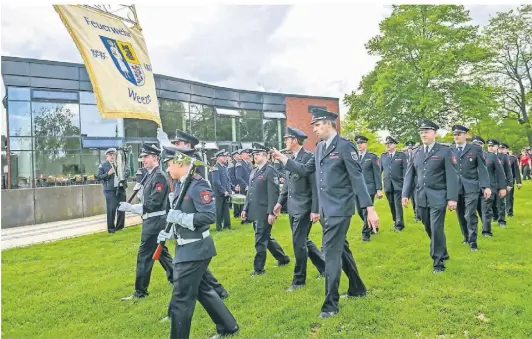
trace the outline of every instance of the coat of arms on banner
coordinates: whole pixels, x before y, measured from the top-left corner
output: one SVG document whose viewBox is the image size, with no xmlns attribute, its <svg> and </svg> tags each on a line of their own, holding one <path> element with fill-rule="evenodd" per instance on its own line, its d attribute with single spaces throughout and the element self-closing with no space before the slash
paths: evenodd
<svg viewBox="0 0 532 339">
<path fill-rule="evenodd" d="M 143 86 L 145 82 L 145 78 L 141 64 L 136 55 L 132 45 L 130 43 L 117 40 L 99 35 L 102 41 L 113 61 L 119 73 L 127 80 L 134 85 L 139 86 Z"/>
</svg>

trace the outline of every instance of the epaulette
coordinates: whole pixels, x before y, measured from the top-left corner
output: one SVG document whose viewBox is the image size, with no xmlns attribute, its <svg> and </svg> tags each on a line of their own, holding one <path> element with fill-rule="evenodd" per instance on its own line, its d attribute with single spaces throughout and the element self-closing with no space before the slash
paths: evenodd
<svg viewBox="0 0 532 339">
<path fill-rule="evenodd" d="M 200 180 L 202 179 L 201 175 L 200 175 L 196 173 L 197 174 L 194 174 L 192 178 L 196 180 Z"/>
</svg>

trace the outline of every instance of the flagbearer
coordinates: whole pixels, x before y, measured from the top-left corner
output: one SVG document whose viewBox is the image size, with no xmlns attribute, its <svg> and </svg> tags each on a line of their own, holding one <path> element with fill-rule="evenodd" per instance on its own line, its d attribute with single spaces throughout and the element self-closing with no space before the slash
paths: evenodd
<svg viewBox="0 0 532 339">
<path fill-rule="evenodd" d="M 123 201 L 118 208 L 121 211 L 131 212 L 142 216 L 143 221 L 142 224 L 141 239 L 137 259 L 135 287 L 135 292 L 130 297 L 122 298 L 122 300 L 127 300 L 145 297 L 149 295 L 148 290 L 154 261 L 152 257 L 157 247 L 157 237 L 159 233 L 166 225 L 166 221 L 167 197 L 170 191 L 168 182 L 159 165 L 159 157 L 161 153 L 160 149 L 155 145 L 143 144 L 140 157 L 142 157 L 144 166 L 148 172 L 148 177 L 143 187 L 143 203 L 133 205 Z M 165 245 L 159 261 L 166 272 L 167 280 L 171 283 L 173 279 L 172 259 Z"/>
<path fill-rule="evenodd" d="M 209 283 L 206 274 L 211 259 L 217 254 L 214 243 L 209 231 L 210 225 L 215 222 L 216 208 L 213 199 L 213 193 L 207 181 L 198 174 L 194 174 L 186 192 L 188 199 L 184 199 L 178 209 L 170 209 L 165 221 L 173 224 L 170 232 L 160 231 L 157 242 L 161 242 L 176 239 L 175 255 L 173 261 L 174 277 L 172 297 L 169 306 L 171 325 L 170 338 L 189 338 L 192 319 L 196 302 L 199 301 L 214 322 L 219 336 L 231 335 L 237 332 L 239 328 L 235 319 L 220 297 Z M 164 158 L 170 175 L 177 183 L 176 197 L 181 192 L 191 160 L 194 155 L 194 150 L 179 150 L 173 147 L 165 147 Z"/>
</svg>

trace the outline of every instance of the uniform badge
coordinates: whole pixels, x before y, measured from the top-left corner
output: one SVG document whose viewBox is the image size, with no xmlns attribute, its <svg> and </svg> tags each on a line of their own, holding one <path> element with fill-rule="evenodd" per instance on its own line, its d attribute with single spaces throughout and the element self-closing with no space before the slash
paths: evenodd
<svg viewBox="0 0 532 339">
<path fill-rule="evenodd" d="M 203 204 L 207 204 L 211 202 L 212 200 L 212 196 L 209 191 L 201 191 L 200 194 L 201 200 Z"/>
<path fill-rule="evenodd" d="M 162 192 L 163 186 L 163 184 L 159 183 L 157 183 L 156 186 L 156 192 Z"/>
<path fill-rule="evenodd" d="M 457 164 L 456 159 L 456 158 L 453 154 L 451 157 L 451 161 L 453 165 L 456 165 Z"/>
<path fill-rule="evenodd" d="M 380 166 L 380 162 L 378 158 L 376 161 L 377 166 Z"/>
<path fill-rule="evenodd" d="M 350 153 L 353 160 L 357 161 L 359 159 L 358 154 L 355 150 L 354 152 L 352 152 Z"/>
</svg>

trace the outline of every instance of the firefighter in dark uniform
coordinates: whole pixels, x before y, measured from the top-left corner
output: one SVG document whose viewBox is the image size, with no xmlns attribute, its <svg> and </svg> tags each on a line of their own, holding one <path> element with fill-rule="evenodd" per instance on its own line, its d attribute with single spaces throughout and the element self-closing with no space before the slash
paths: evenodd
<svg viewBox="0 0 532 339">
<path fill-rule="evenodd" d="M 495 152 L 496 152 L 495 145 L 498 143 L 493 139 L 488 139 L 488 146 L 489 152 L 483 152 L 486 161 L 486 165 L 490 182 L 490 188 L 492 193 L 488 199 L 484 199 L 484 193 L 480 190 L 480 196 L 477 205 L 477 211 L 482 220 L 482 233 L 484 237 L 492 237 L 491 226 L 493 205 L 495 201 L 495 195 L 498 194 L 504 197 L 506 194 L 506 179 L 502 165 Z M 486 141 L 479 136 L 472 136 L 472 143 L 482 147 Z"/>
<path fill-rule="evenodd" d="M 380 159 L 381 169 L 383 175 L 384 191 L 386 195 L 393 218 L 395 230 L 398 231 L 402 231 L 405 225 L 404 223 L 403 210 L 401 202 L 401 196 L 403 188 L 404 178 L 408 164 L 408 157 L 405 153 L 396 150 L 397 140 L 390 136 L 388 136 L 385 141 L 387 152 L 382 154 Z"/>
<path fill-rule="evenodd" d="M 165 222 L 172 223 L 172 230 L 166 233 L 164 229 L 158 234 L 157 243 L 176 238 L 176 244 L 173 262 L 174 277 L 172 297 L 169 304 L 169 309 L 171 324 L 170 338 L 189 338 L 192 319 L 196 302 L 199 301 L 214 322 L 219 336 L 233 335 L 239 328 L 235 319 L 222 300 L 209 283 L 206 274 L 209 264 L 216 253 L 214 242 L 209 231 L 210 226 L 215 220 L 215 208 L 212 191 L 206 180 L 196 173 L 193 177 L 185 193 L 188 199 L 184 199 L 178 209 L 169 209 Z M 165 147 L 165 158 L 170 176 L 178 182 L 176 196 L 180 193 L 185 176 L 190 164 L 190 157 L 194 157 L 194 149 L 179 150 L 175 148 Z"/>
<path fill-rule="evenodd" d="M 162 151 L 155 145 L 143 144 L 140 156 L 143 158 L 144 167 L 148 170 L 148 177 L 143 186 L 143 194 L 142 203 L 133 205 L 124 201 L 119 205 L 119 210 L 134 213 L 142 216 L 143 221 L 142 224 L 141 239 L 137 259 L 135 287 L 135 292 L 130 297 L 122 298 L 122 300 L 127 300 L 149 296 L 148 289 L 154 262 L 152 257 L 157 247 L 157 237 L 159 233 L 166 225 L 166 221 L 167 197 L 170 191 L 168 180 L 162 171 L 159 165 L 159 157 Z M 172 259 L 169 254 L 168 250 L 165 246 L 159 261 L 166 272 L 167 280 L 172 283 L 173 277 Z"/>
<path fill-rule="evenodd" d="M 417 147 L 415 147 L 415 142 L 413 141 L 408 141 L 406 144 L 408 151 L 408 163 L 412 162 L 414 152 L 416 151 Z M 414 189 L 412 195 L 410 198 L 411 200 L 414 213 L 414 221 L 417 223 L 420 219 L 417 210 L 417 206 L 415 194 L 415 190 Z M 418 182 L 415 176 L 414 178 L 414 182 Z"/>
<path fill-rule="evenodd" d="M 439 126 L 430 120 L 420 118 L 419 125 L 420 135 L 423 143 L 414 153 L 412 161 L 409 165 L 405 177 L 402 195 L 402 203 L 405 208 L 408 204 L 408 198 L 416 186 L 417 209 L 430 239 L 430 254 L 433 260 L 433 273 L 442 273 L 445 269 L 444 262 L 449 256 L 447 250 L 444 226 L 446 207 L 452 211 L 456 209 L 458 194 L 458 175 L 456 167 L 456 159 L 450 148 L 439 143 L 435 139 Z M 413 180 L 417 174 L 417 185 Z"/>
<path fill-rule="evenodd" d="M 215 194 L 216 216 L 216 230 L 220 232 L 225 228 L 230 230 L 231 226 L 229 206 L 229 201 L 232 190 L 229 175 L 226 166 L 225 167 L 227 158 L 225 150 L 220 150 L 215 154 L 217 161 L 216 165 L 212 169 L 211 173 L 213 190 Z"/>
<path fill-rule="evenodd" d="M 249 158 L 250 150 L 246 149 L 241 149 L 243 150 L 239 150 L 239 158 L 236 162 L 235 167 L 235 182 L 238 186 L 240 190 L 239 191 L 240 194 L 246 195 L 248 188 L 249 176 L 253 168 L 252 164 L 249 162 Z M 251 223 L 249 221 L 241 220 L 241 224 Z M 244 205 L 240 205 L 239 209 L 240 213 L 239 217 L 240 217 L 243 206 Z"/>
<path fill-rule="evenodd" d="M 510 189 L 506 198 L 506 209 L 509 217 L 512 217 L 514 214 L 513 208 L 514 204 L 514 196 L 515 184 L 517 184 L 517 188 L 520 189 L 522 185 L 521 176 L 521 172 L 520 174 L 518 159 L 514 156 L 507 153 L 509 148 L 507 144 L 502 143 L 500 146 L 501 153 L 507 155 L 510 165 L 512 175 L 513 179 Z"/>
<path fill-rule="evenodd" d="M 339 136 L 336 131 L 336 122 L 339 114 L 316 108 L 312 112 L 312 118 L 311 123 L 316 134 L 322 141 L 317 146 L 314 157 L 310 158 L 306 164 L 299 163 L 287 157 L 277 150 L 273 150 L 274 156 L 280 160 L 288 171 L 303 176 L 315 173 L 318 191 L 320 219 L 323 229 L 323 251 L 325 258 L 325 274 L 326 294 L 319 318 L 328 318 L 338 313 L 340 296 L 338 291 L 342 268 L 349 279 L 349 287 L 346 297 L 361 297 L 366 295 L 366 288 L 360 277 L 346 238 L 351 218 L 355 211 L 355 193 L 361 208 L 367 208 L 367 221 L 374 231 L 378 228 L 379 220 L 366 186 L 360 165 L 358 161 L 359 156 L 356 147 L 353 142 Z"/>
<path fill-rule="evenodd" d="M 319 208 L 317 190 L 315 179 L 315 173 L 308 176 L 300 176 L 287 171 L 286 179 L 277 203 L 274 209 L 274 214 L 279 215 L 282 206 L 286 205 L 292 232 L 292 240 L 295 258 L 295 263 L 293 279 L 288 291 L 292 291 L 305 285 L 307 272 L 307 259 L 310 259 L 320 274 L 321 276 L 325 269 L 325 263 L 323 255 L 314 243 L 308 237 L 313 223 L 319 222 Z M 313 155 L 313 153 L 305 149 L 302 145 L 307 136 L 304 132 L 292 127 L 288 127 L 288 133 L 284 137 L 286 149 L 292 152 L 294 161 L 305 164 Z"/>
<path fill-rule="evenodd" d="M 102 182 L 106 203 L 107 225 L 108 233 L 115 233 L 115 232 L 123 229 L 125 225 L 125 212 L 116 210 L 120 202 L 126 201 L 126 195 L 127 181 L 119 181 L 116 172 L 116 164 L 115 162 L 116 148 L 108 148 L 105 153 L 107 160 L 100 165 L 98 170 L 97 179 Z M 124 172 L 125 178 L 128 178 L 130 174 L 129 168 L 126 168 Z M 115 222 L 115 216 L 116 218 L 116 225 Z"/>
<path fill-rule="evenodd" d="M 381 199 L 383 195 L 382 190 L 382 181 L 380 169 L 380 161 L 376 154 L 367 151 L 367 143 L 369 139 L 364 136 L 355 136 L 355 140 L 358 145 L 359 154 L 358 161 L 361 167 L 367 190 L 373 204 L 375 196 L 376 194 L 379 199 Z M 358 201 L 358 196 L 355 196 L 356 202 L 356 209 L 359 216 L 363 220 L 362 236 L 362 240 L 366 242 L 370 241 L 370 237 L 372 232 L 367 222 L 367 213 L 365 209 Z"/>
<path fill-rule="evenodd" d="M 510 194 L 514 181 L 510 161 L 507 155 L 501 152 L 501 150 L 506 144 L 500 142 L 498 147 L 499 149 L 497 156 L 498 156 L 502 163 L 506 178 L 507 184 L 506 191 L 507 189 L 507 195 L 506 197 L 502 197 L 499 195 L 496 196 L 496 200 L 494 206 L 493 215 L 494 221 L 498 221 L 500 227 L 506 227 L 506 206 L 507 196 Z"/>
<path fill-rule="evenodd" d="M 492 193 L 488 173 L 484 156 L 481 148 L 476 145 L 469 144 L 466 140 L 469 129 L 461 125 L 454 125 L 452 128 L 455 144 L 451 146 L 451 150 L 454 152 L 457 163 L 457 167 L 459 178 L 459 191 L 456 212 L 463 237 L 463 243 L 468 245 L 473 252 L 478 250 L 477 240 L 478 228 L 478 219 L 476 211 L 478 205 L 479 191 L 484 193 L 482 199 L 489 199 Z"/>
<path fill-rule="evenodd" d="M 199 144 L 199 139 L 185 132 L 176 129 L 176 137 L 172 141 L 168 140 L 168 136 L 161 128 L 157 128 L 157 135 L 160 145 L 167 147 L 172 145 L 179 149 L 194 150 L 196 145 Z M 206 271 L 206 279 L 222 299 L 228 298 L 229 294 L 222 284 L 216 279 L 208 268 Z M 205 174 L 205 167 L 202 165 L 197 167 L 195 172 L 203 178 Z M 203 160 L 200 152 L 194 152 L 194 157 L 202 161 Z M 175 188 L 178 186 L 179 182 L 170 178 Z M 171 202 L 176 193 L 169 193 L 169 198 Z M 169 320 L 169 316 L 162 320 Z"/>
<path fill-rule="evenodd" d="M 241 189 L 240 184 L 236 178 L 236 168 L 237 166 L 240 162 L 240 153 L 237 149 L 237 151 L 233 151 L 231 154 L 233 161 L 228 167 L 229 175 L 231 183 L 232 188 L 234 192 L 241 194 Z M 233 214 L 234 218 L 240 218 L 242 209 L 242 205 L 237 205 L 233 203 Z"/>
<path fill-rule="evenodd" d="M 289 263 L 290 259 L 285 253 L 279 244 L 271 235 L 272 226 L 276 218 L 274 214 L 274 207 L 278 200 L 279 196 L 279 184 L 277 174 L 274 168 L 267 163 L 267 149 L 263 146 L 255 143 L 252 152 L 255 162 L 257 166 L 250 175 L 250 179 L 246 198 L 242 213 L 242 220 L 250 220 L 254 222 L 255 240 L 255 247 L 256 253 L 254 261 L 254 270 L 251 276 L 261 275 L 265 273 L 266 251 L 268 250 L 278 262 L 278 266 L 283 266 Z"/>
</svg>

